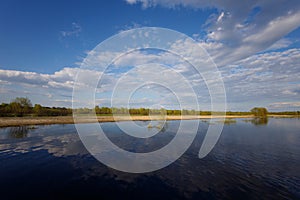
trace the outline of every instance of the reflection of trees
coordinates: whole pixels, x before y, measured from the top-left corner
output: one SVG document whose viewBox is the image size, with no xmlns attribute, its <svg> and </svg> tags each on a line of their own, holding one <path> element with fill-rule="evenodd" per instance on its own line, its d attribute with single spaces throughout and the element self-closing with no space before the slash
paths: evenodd
<svg viewBox="0 0 300 200">
<path fill-rule="evenodd" d="M 251 122 L 253 124 L 257 126 L 262 125 L 267 125 L 268 123 L 268 117 L 256 117 L 252 119 Z"/>
<path fill-rule="evenodd" d="M 228 125 L 232 124 L 236 124 L 236 120 L 234 119 L 227 118 L 224 120 L 224 124 Z"/>
<path fill-rule="evenodd" d="M 268 123 L 268 117 L 255 117 L 251 119 L 242 120 L 246 122 L 251 122 L 253 125 L 258 126 L 263 125 L 267 125 Z"/>
<path fill-rule="evenodd" d="M 20 126 L 16 127 L 10 127 L 9 130 L 9 136 L 12 138 L 22 138 L 27 137 L 28 132 L 28 128 L 25 126 Z"/>
</svg>

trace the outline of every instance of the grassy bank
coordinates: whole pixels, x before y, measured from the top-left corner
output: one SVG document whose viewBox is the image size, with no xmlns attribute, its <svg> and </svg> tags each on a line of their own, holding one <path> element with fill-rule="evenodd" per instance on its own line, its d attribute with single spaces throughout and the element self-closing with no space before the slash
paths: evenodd
<svg viewBox="0 0 300 200">
<path fill-rule="evenodd" d="M 26 116 L 28 117 L 0 117 L 0 127 L 18 126 L 33 125 L 40 125 L 61 124 L 74 124 L 74 120 L 72 116 L 38 117 L 32 117 Z M 161 116 L 157 115 L 158 116 L 149 116 L 137 115 L 127 116 L 121 115 L 117 116 L 107 115 L 98 115 L 97 118 L 98 122 L 104 122 L 127 121 L 143 121 L 158 120 L 162 120 Z M 187 120 L 200 119 L 223 118 L 223 115 L 212 115 L 214 116 L 208 115 L 167 115 L 165 120 Z M 94 118 L 83 115 L 83 116 L 76 121 L 76 123 L 91 123 L 95 122 Z M 253 115 L 226 115 L 225 119 L 246 118 L 253 118 Z M 295 115 L 280 115 L 272 114 L 267 117 L 276 118 L 289 118 L 300 117 Z"/>
<path fill-rule="evenodd" d="M 74 120 L 72 116 L 59 116 L 55 117 L 0 117 L 0 127 L 18 126 L 29 125 L 39 125 L 62 124 L 73 124 Z M 97 116 L 98 123 L 99 122 L 103 122 L 126 121 L 131 121 L 129 120 L 138 121 L 148 121 L 152 119 L 148 116 L 143 116 L 139 115 L 137 116 Z M 175 115 L 173 116 L 168 116 L 167 115 L 166 120 L 181 120 L 204 119 L 209 119 L 213 117 L 209 115 L 207 116 L 192 115 L 182 116 Z M 93 123 L 95 119 L 84 116 L 78 120 L 75 122 L 80 123 Z M 247 115 L 243 116 L 226 116 L 226 118 L 244 118 L 253 117 L 250 115 Z M 152 120 L 161 120 L 161 116 L 153 116 Z M 215 118 L 222 118 L 222 116 L 212 116 Z"/>
<path fill-rule="evenodd" d="M 72 116 L 59 116 L 55 117 L 0 117 L 0 127 L 18 126 L 31 125 L 39 125 L 62 124 L 73 124 L 74 120 Z M 98 123 L 99 122 L 104 122 L 127 121 L 148 121 L 152 119 L 152 120 L 161 120 L 161 116 L 152 116 L 152 118 L 148 116 L 142 116 L 138 115 L 140 116 L 97 116 Z M 196 116 L 191 115 L 183 116 L 173 115 L 175 116 L 168 116 L 167 115 L 166 120 L 181 120 L 204 119 L 217 118 L 221 118 L 224 116 L 209 116 L 211 115 L 204 116 L 194 115 Z M 84 116 L 78 120 L 75 122 L 80 123 L 93 123 L 95 119 Z M 231 115 L 233 116 L 226 116 L 226 118 L 248 118 L 253 117 L 252 115 L 236 116 Z"/>
</svg>

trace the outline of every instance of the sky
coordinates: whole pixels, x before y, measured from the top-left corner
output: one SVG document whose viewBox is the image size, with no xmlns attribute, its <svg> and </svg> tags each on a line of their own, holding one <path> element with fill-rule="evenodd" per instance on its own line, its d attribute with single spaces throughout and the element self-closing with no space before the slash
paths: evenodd
<svg viewBox="0 0 300 200">
<path fill-rule="evenodd" d="M 151 27 L 159 27 L 178 31 L 190 37 L 207 52 L 217 67 L 224 83 L 227 100 L 227 109 L 235 111 L 239 110 L 246 111 L 256 106 L 262 106 L 274 111 L 289 110 L 300 110 L 300 1 L 296 0 L 227 1 L 219 0 L 147 0 L 73 1 L 29 1 L 2 0 L 0 10 L 0 102 L 10 102 L 13 98 L 22 96 L 30 98 L 33 104 L 37 103 L 47 106 L 59 106 L 72 107 L 72 93 L 77 72 L 90 55 L 96 52 L 100 59 L 96 62 L 103 62 L 102 53 L 105 58 L 115 57 L 119 52 L 99 52 L 94 50 L 98 44 L 115 35 L 134 28 Z M 119 79 L 123 81 L 119 90 L 126 93 L 126 89 L 133 83 L 141 85 L 145 78 L 159 80 L 155 77 L 161 76 L 163 80 L 176 88 L 176 92 L 186 99 L 183 108 L 193 109 L 192 103 L 188 104 L 190 97 L 184 85 L 171 82 L 180 74 L 191 84 L 200 103 L 200 109 L 209 109 L 209 94 L 205 81 L 187 64 L 181 61 L 174 62 L 177 58 L 167 52 L 138 50 L 126 55 L 111 65 L 97 91 L 96 104 L 103 106 L 110 106 L 112 91 Z M 133 106 L 150 107 L 154 105 L 162 105 L 167 108 L 175 108 L 178 102 L 172 92 L 161 86 L 145 84 L 132 95 L 131 102 Z M 151 66 L 134 69 L 134 65 L 149 64 L 155 61 L 171 67 L 165 71 L 157 66 Z M 192 49 L 188 44 L 184 43 L 172 49 L 177 52 L 183 52 L 187 49 Z M 128 102 L 122 102 L 122 92 L 116 96 L 117 105 L 124 106 Z M 87 72 L 91 76 L 99 76 L 99 69 L 95 72 L 91 71 Z M 162 72 L 157 75 L 156 71 Z"/>
</svg>

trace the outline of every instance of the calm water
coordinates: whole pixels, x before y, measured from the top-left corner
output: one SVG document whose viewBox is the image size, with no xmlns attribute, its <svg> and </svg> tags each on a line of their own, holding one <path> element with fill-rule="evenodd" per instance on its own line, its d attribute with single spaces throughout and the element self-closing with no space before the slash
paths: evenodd
<svg viewBox="0 0 300 200">
<path fill-rule="evenodd" d="M 211 153 L 203 159 L 198 159 L 198 154 L 203 138 L 208 126 L 207 122 L 202 121 L 197 136 L 188 151 L 177 161 L 165 168 L 158 171 L 144 174 L 128 174 L 111 169 L 100 163 L 87 152 L 79 139 L 74 125 L 58 125 L 27 127 L 0 128 L 0 199 L 32 198 L 47 199 L 76 198 L 80 197 L 84 198 L 107 199 L 196 199 L 300 199 L 300 119 L 270 119 L 266 121 L 255 121 L 239 119 L 237 122 L 225 125 L 221 136 L 217 144 Z M 136 152 L 146 152 L 160 148 L 173 139 L 175 130 L 180 121 L 169 121 L 165 131 L 150 139 L 135 139 L 130 136 L 122 134 L 114 122 L 102 124 L 109 138 L 116 144 L 125 149 Z M 142 124 L 147 122 L 137 122 Z"/>
</svg>

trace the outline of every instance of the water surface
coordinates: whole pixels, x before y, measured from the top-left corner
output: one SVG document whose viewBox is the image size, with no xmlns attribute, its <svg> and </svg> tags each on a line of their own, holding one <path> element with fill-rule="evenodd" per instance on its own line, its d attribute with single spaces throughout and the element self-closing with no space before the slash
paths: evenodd
<svg viewBox="0 0 300 200">
<path fill-rule="evenodd" d="M 78 136 L 74 125 L 56 125 L 0 128 L 0 177 L 1 199 L 32 198 L 48 199 L 75 198 L 92 198 L 99 199 L 103 198 L 118 199 L 244 199 L 300 199 L 300 119 L 271 119 L 262 122 L 239 119 L 235 122 L 225 124 L 221 137 L 211 153 L 203 159 L 198 159 L 198 152 L 208 126 L 207 122 L 201 121 L 197 136 L 188 151 L 177 161 L 165 168 L 154 172 L 142 174 L 131 174 L 117 171 L 109 168 L 97 161 L 94 157 L 90 155 L 82 144 Z M 180 121 L 169 121 L 166 128 L 161 132 L 153 137 L 147 139 L 141 138 L 134 138 L 123 133 L 115 123 L 103 123 L 102 126 L 110 140 L 122 148 L 134 152 L 149 152 L 160 148 L 169 143 L 175 134 Z M 142 125 L 147 122 L 136 122 Z M 86 126 L 88 132 L 88 123 L 81 126 Z"/>
</svg>

